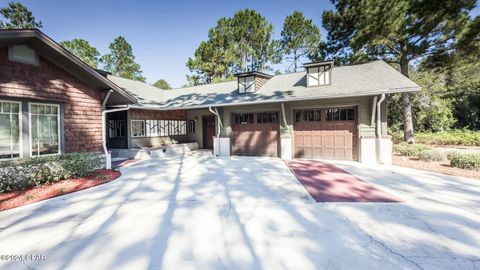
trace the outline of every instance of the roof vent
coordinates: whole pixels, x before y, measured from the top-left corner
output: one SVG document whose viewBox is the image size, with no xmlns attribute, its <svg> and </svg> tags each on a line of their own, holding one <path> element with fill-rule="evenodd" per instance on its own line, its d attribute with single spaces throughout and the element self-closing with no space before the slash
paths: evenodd
<svg viewBox="0 0 480 270">
<path fill-rule="evenodd" d="M 238 81 L 238 90 L 240 94 L 248 93 L 252 93 L 258 90 L 264 85 L 266 81 L 272 77 L 272 76 L 261 72 L 253 71 L 252 72 L 248 72 L 236 74 Z"/>
<path fill-rule="evenodd" d="M 331 81 L 331 72 L 333 65 L 333 61 L 324 61 L 320 62 L 316 62 L 305 64 L 304 65 L 305 68 L 307 72 L 307 86 L 310 87 L 326 85 L 330 85 Z"/>
</svg>

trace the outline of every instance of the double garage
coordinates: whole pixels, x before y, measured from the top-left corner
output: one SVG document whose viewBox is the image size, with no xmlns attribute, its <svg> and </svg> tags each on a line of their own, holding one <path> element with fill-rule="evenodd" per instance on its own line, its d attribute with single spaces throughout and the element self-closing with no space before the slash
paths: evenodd
<svg viewBox="0 0 480 270">
<path fill-rule="evenodd" d="M 295 158 L 309 158 L 324 159 L 347 160 L 358 160 L 357 133 L 357 111 L 356 107 L 346 107 L 342 108 L 326 108 L 293 110 L 293 134 L 292 147 Z M 280 150 L 280 112 L 260 112 L 238 113 L 232 114 L 232 150 L 234 155 L 263 156 L 278 157 Z"/>
</svg>

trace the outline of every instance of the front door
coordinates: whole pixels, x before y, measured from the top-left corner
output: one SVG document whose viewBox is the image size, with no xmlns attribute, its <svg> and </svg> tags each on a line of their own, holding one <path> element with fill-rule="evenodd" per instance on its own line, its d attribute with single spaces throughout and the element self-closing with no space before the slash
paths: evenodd
<svg viewBox="0 0 480 270">
<path fill-rule="evenodd" d="M 204 116 L 203 119 L 203 148 L 208 149 L 213 149 L 213 138 L 215 135 L 215 116 Z"/>
</svg>

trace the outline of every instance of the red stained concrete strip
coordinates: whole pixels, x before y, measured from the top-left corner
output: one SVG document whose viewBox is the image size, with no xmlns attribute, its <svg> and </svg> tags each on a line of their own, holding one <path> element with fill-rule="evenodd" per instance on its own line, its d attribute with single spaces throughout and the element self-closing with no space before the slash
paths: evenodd
<svg viewBox="0 0 480 270">
<path fill-rule="evenodd" d="M 375 186 L 362 180 L 343 170 L 331 164 L 325 162 L 309 160 L 290 160 L 285 162 L 289 168 L 310 194 L 317 202 L 401 202 L 401 200 L 381 190 Z"/>
</svg>

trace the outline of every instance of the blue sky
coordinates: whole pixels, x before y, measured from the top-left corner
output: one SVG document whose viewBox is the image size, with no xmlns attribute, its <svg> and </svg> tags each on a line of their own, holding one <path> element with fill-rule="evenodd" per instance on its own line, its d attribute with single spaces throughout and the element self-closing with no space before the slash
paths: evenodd
<svg viewBox="0 0 480 270">
<path fill-rule="evenodd" d="M 29 8 L 37 19 L 42 20 L 44 32 L 58 42 L 78 38 L 86 39 L 103 54 L 108 52 L 108 44 L 121 34 L 133 47 L 137 62 L 140 64 L 148 82 L 152 83 L 161 78 L 165 79 L 174 87 L 179 87 L 186 82 L 185 75 L 189 73 L 185 65 L 188 58 L 192 56 L 199 43 L 207 38 L 208 29 L 214 26 L 219 18 L 232 16 L 236 11 L 245 8 L 255 9 L 264 16 L 275 26 L 275 36 L 279 36 L 285 17 L 296 10 L 303 12 L 307 18 L 311 18 L 315 24 L 321 27 L 321 15 L 324 10 L 332 9 L 331 1 L 325 0 L 225 0 L 221 1 L 213 0 L 193 1 L 180 0 L 172 1 L 84 0 L 75 1 L 65 0 L 20 0 L 20 2 Z M 287 63 L 276 67 L 282 71 L 286 69 Z M 10 1 L 0 0 L 0 7 L 5 5 Z M 472 15 L 480 15 L 478 6 Z M 322 38 L 326 37 L 326 32 L 322 29 Z"/>
</svg>

